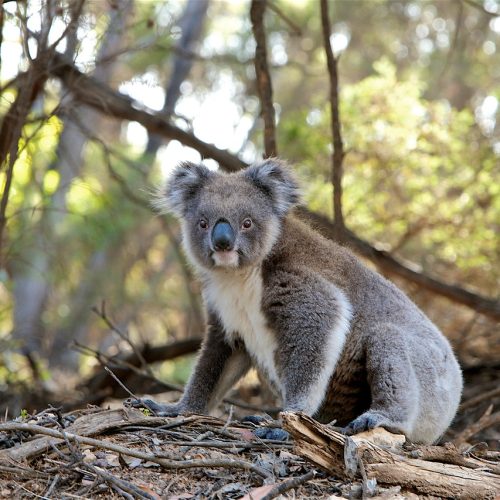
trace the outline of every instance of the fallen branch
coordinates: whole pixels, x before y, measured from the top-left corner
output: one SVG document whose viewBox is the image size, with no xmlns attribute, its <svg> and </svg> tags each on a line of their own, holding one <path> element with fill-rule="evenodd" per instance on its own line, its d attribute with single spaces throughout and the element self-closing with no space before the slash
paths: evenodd
<svg viewBox="0 0 500 500">
<path fill-rule="evenodd" d="M 500 490 L 500 475 L 474 468 L 478 462 L 467 460 L 464 466 L 412 458 L 401 449 L 392 449 L 370 442 L 370 433 L 360 434 L 351 438 L 339 433 L 303 414 L 285 412 L 281 414 L 284 427 L 293 437 L 295 441 L 294 451 L 335 476 L 349 479 L 354 474 L 360 477 L 359 466 L 363 467 L 367 478 L 374 479 L 381 485 L 397 485 L 423 495 L 469 499 L 494 498 Z M 389 440 L 397 441 L 398 437 L 380 429 L 374 429 L 380 434 L 387 435 Z M 352 464 L 352 452 L 348 458 L 345 451 L 354 444 L 354 456 L 358 463 Z M 448 448 L 448 454 L 453 452 Z"/>
<path fill-rule="evenodd" d="M 123 409 L 103 411 L 99 409 L 81 416 L 73 423 L 64 430 L 68 432 L 85 436 L 97 435 L 114 429 L 118 429 L 133 425 L 152 426 L 179 426 L 200 421 L 205 421 L 213 423 L 220 423 L 220 421 L 211 417 L 189 416 L 173 422 L 171 418 L 148 416 L 144 415 L 141 411 L 132 409 L 124 410 Z M 46 436 L 43 436 L 23 443 L 17 446 L 11 448 L 0 450 L 0 465 L 5 461 L 9 466 L 13 461 L 17 463 L 34 458 L 48 450 L 54 442 Z M 15 423 L 8 423 L 0 424 L 0 432 L 9 430 L 6 426 L 11 425 L 31 425 L 14 422 Z"/>
<path fill-rule="evenodd" d="M 126 381 L 133 372 L 130 366 L 139 367 L 144 362 L 149 365 L 153 363 L 170 360 L 186 355 L 195 353 L 200 347 L 203 339 L 197 337 L 152 347 L 146 343 L 139 351 L 140 357 L 137 352 L 133 352 L 123 357 L 110 358 L 109 360 L 115 364 L 113 369 L 116 376 L 122 381 Z M 105 389 L 114 389 L 118 388 L 118 384 L 114 381 L 110 375 L 104 372 L 100 368 L 97 372 L 82 384 L 82 388 L 88 389 L 92 393 L 102 392 Z"/>
<path fill-rule="evenodd" d="M 134 498 L 149 500 L 156 500 L 157 496 L 152 495 L 143 490 L 139 487 L 125 480 L 117 478 L 101 469 L 90 464 L 82 464 L 81 468 L 90 472 L 95 476 L 100 477 L 110 485 L 110 487 L 123 496 L 128 497 L 122 493 L 126 493 Z"/>
<path fill-rule="evenodd" d="M 476 407 L 480 403 L 486 400 L 491 400 L 496 397 L 500 395 L 500 387 L 496 387 L 496 388 L 478 395 L 470 398 L 463 402 L 460 406 L 459 411 L 463 411 L 472 407 Z"/>
<path fill-rule="evenodd" d="M 459 445 L 468 441 L 472 437 L 480 432 L 485 429 L 496 425 L 500 425 L 500 411 L 492 414 L 493 405 L 490 405 L 488 408 L 478 421 L 472 424 L 465 429 L 452 440 L 455 445 Z"/>
</svg>

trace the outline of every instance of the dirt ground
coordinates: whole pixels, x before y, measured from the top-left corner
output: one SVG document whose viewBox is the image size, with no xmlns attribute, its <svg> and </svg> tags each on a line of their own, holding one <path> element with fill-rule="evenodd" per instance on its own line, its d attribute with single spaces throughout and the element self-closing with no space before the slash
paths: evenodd
<svg viewBox="0 0 500 500">
<path fill-rule="evenodd" d="M 315 458 L 308 457 L 298 441 L 299 434 L 292 433 L 295 439 L 283 442 L 258 439 L 253 432 L 253 425 L 239 423 L 242 412 L 236 408 L 224 407 L 219 418 L 193 415 L 174 418 L 155 417 L 148 412 L 119 406 L 114 409 L 91 407 L 65 414 L 53 407 L 30 416 L 26 414 L 0 424 L 0 498 L 68 498 L 208 499 L 331 498 L 428 498 L 440 496 L 422 493 L 427 486 L 404 481 L 400 484 L 389 484 L 363 473 L 363 468 L 349 477 L 341 462 L 336 465 L 336 451 L 319 438 L 318 457 L 325 451 L 333 456 L 331 468 L 320 466 Z M 484 475 L 486 483 L 491 480 L 492 489 L 474 496 L 466 488 L 462 498 L 494 498 L 500 494 L 500 387 L 498 370 L 489 370 L 469 375 L 461 409 L 452 427 L 443 438 L 441 444 L 451 441 L 455 444 L 431 448 L 439 455 L 438 459 L 429 458 L 427 450 L 414 450 L 405 456 L 405 463 L 425 452 L 426 459 L 436 462 L 444 469 L 449 465 L 465 473 L 455 480 L 464 482 L 469 470 Z M 366 467 L 373 467 L 373 459 L 367 458 Z"/>
</svg>

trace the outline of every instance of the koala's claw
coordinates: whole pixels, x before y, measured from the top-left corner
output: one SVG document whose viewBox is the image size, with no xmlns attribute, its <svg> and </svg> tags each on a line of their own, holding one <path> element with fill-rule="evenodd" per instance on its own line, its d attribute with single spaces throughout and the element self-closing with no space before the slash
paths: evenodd
<svg viewBox="0 0 500 500">
<path fill-rule="evenodd" d="M 384 416 L 380 414 L 368 411 L 367 411 L 348 424 L 342 431 L 347 435 L 352 435 L 357 434 L 361 432 L 367 431 L 381 426 L 386 427 L 389 423 L 388 419 Z"/>
<path fill-rule="evenodd" d="M 178 416 L 182 412 L 177 404 L 161 404 L 149 399 L 142 399 L 128 398 L 124 403 L 125 406 L 130 407 L 141 409 L 145 409 L 149 410 L 157 416 L 165 417 L 174 417 Z"/>
</svg>

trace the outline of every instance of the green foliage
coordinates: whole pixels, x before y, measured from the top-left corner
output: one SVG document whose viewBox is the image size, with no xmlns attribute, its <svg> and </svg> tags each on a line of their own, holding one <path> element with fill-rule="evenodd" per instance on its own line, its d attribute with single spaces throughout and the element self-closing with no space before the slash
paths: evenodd
<svg viewBox="0 0 500 500">
<path fill-rule="evenodd" d="M 386 58 L 375 64 L 376 74 L 356 83 L 342 88 L 341 113 L 346 156 L 344 162 L 344 207 L 348 226 L 368 240 L 382 242 L 410 260 L 430 269 L 436 266 L 454 267 L 467 274 L 472 273 L 478 277 L 486 290 L 493 292 L 499 275 L 491 264 L 498 257 L 499 239 L 497 226 L 500 215 L 498 196 L 499 188 L 494 179 L 498 174 L 498 158 L 489 141 L 475 123 L 474 116 L 468 109 L 456 110 L 444 101 L 428 101 L 423 96 L 425 89 L 416 74 L 404 80 L 397 78 L 395 68 Z M 281 144 L 293 161 L 298 162 L 303 176 L 308 179 L 306 200 L 311 208 L 331 215 L 330 154 L 329 107 L 324 105 L 320 112 L 303 111 L 291 115 L 281 125 Z"/>
</svg>

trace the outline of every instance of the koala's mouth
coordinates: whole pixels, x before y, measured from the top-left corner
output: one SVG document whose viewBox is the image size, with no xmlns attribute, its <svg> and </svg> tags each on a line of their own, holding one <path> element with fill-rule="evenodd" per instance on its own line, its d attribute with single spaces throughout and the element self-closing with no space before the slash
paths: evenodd
<svg viewBox="0 0 500 500">
<path fill-rule="evenodd" d="M 216 266 L 225 267 L 238 267 L 239 263 L 239 251 L 235 250 L 217 250 L 212 252 L 211 256 Z"/>
</svg>

